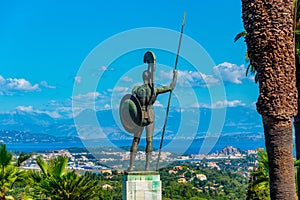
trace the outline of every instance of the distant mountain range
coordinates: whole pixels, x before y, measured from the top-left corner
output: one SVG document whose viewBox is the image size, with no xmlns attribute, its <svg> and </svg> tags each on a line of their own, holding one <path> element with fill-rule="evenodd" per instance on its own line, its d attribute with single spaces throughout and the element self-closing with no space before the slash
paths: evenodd
<svg viewBox="0 0 300 200">
<path fill-rule="evenodd" d="M 8 130 L 19 131 L 34 134 L 45 134 L 57 137 L 71 137 L 78 136 L 74 122 L 74 119 L 61 119 L 53 118 L 46 114 L 17 111 L 13 113 L 4 113 L 0 114 L 0 130 Z M 226 116 L 224 126 L 222 132 L 222 136 L 231 137 L 243 136 L 248 137 L 262 137 L 263 130 L 260 117 L 254 109 L 243 107 L 229 107 L 226 112 Z M 118 126 L 119 122 L 115 121 L 112 110 L 103 110 L 96 113 L 99 125 L 101 126 L 103 133 L 99 133 L 100 136 L 109 138 L 110 139 L 120 139 L 122 138 L 127 139 L 133 136 L 124 133 Z M 190 133 L 189 127 L 196 123 L 200 123 L 196 137 L 204 137 L 208 129 L 210 123 L 212 110 L 207 108 L 200 108 L 200 118 L 200 122 L 196 122 L 192 117 L 186 117 L 184 122 L 181 124 L 185 124 L 184 129 L 184 134 L 188 137 Z M 194 110 L 199 108 L 193 108 L 178 112 L 174 109 L 171 108 L 167 125 L 168 135 L 171 139 L 177 132 L 183 112 L 187 112 L 185 116 L 193 116 L 192 113 L 199 110 Z M 98 130 L 89 123 L 92 119 L 91 117 L 94 112 L 90 110 L 85 110 L 77 116 L 75 121 L 78 120 L 82 121 L 85 125 L 85 131 L 94 133 Z M 161 127 L 164 119 L 164 110 L 159 107 L 155 110 L 157 114 L 155 122 L 159 125 L 158 129 Z"/>
<path fill-rule="evenodd" d="M 10 113 L 0 113 L 0 130 L 12 130 L 26 132 L 42 134 L 46 134 L 59 137 L 64 136 L 75 136 L 77 135 L 73 119 L 57 119 L 53 118 L 46 114 L 31 112 L 18 111 Z"/>
<path fill-rule="evenodd" d="M 0 143 L 11 144 L 26 144 L 24 143 L 31 144 L 41 144 L 45 143 L 50 144 L 62 143 L 66 143 L 81 144 L 80 138 L 71 136 L 58 137 L 46 134 L 41 134 L 12 130 L 0 130 Z"/>
</svg>

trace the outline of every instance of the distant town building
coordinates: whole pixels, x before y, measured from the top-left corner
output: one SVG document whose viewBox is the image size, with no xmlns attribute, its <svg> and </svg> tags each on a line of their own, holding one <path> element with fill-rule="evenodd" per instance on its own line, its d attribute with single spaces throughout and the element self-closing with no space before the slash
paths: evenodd
<svg viewBox="0 0 300 200">
<path fill-rule="evenodd" d="M 112 175 L 112 170 L 108 169 L 105 169 L 101 170 L 101 172 L 102 174 L 107 173 L 110 175 Z"/>
<path fill-rule="evenodd" d="M 187 182 L 186 178 L 179 178 L 178 181 L 178 183 L 186 183 Z"/>
<path fill-rule="evenodd" d="M 175 170 L 169 170 L 169 172 L 168 170 L 169 174 L 177 174 L 177 171 Z"/>
<path fill-rule="evenodd" d="M 255 150 L 247 150 L 247 154 L 249 155 L 253 154 L 257 154 L 257 151 Z"/>
<path fill-rule="evenodd" d="M 253 166 L 249 166 L 248 169 L 248 171 L 254 171 L 254 167 Z"/>
<path fill-rule="evenodd" d="M 218 166 L 216 162 L 208 162 L 207 165 L 209 168 L 216 168 L 217 170 L 221 170 L 219 166 Z"/>
<path fill-rule="evenodd" d="M 174 166 L 173 169 L 176 170 L 182 170 L 184 168 L 181 166 Z"/>
<path fill-rule="evenodd" d="M 102 187 L 102 189 L 106 190 L 110 189 L 110 190 L 114 188 L 112 186 L 108 184 L 104 184 Z"/>
<path fill-rule="evenodd" d="M 202 174 L 196 174 L 196 178 L 201 181 L 203 181 L 207 180 L 207 179 L 206 175 Z"/>
</svg>

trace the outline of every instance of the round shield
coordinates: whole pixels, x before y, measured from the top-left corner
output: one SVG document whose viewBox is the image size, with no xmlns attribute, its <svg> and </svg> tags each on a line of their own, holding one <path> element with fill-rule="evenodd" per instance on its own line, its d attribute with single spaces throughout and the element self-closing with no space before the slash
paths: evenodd
<svg viewBox="0 0 300 200">
<path fill-rule="evenodd" d="M 138 99 L 134 96 L 130 94 L 126 94 L 122 99 L 120 103 L 119 111 L 121 122 L 125 130 L 130 133 L 134 133 L 141 129 L 142 125 L 143 113 Z"/>
</svg>

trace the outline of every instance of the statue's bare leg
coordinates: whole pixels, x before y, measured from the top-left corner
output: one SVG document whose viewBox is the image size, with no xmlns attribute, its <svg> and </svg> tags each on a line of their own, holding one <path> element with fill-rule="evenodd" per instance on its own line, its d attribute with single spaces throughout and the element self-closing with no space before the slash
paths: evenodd
<svg viewBox="0 0 300 200">
<path fill-rule="evenodd" d="M 138 146 L 142 132 L 143 132 L 143 128 L 141 127 L 134 135 L 134 137 L 130 151 L 130 164 L 127 170 L 128 171 L 132 171 L 134 163 L 135 158 L 137 153 L 138 147 Z"/>
<path fill-rule="evenodd" d="M 147 126 L 146 127 L 146 143 L 147 141 L 146 150 L 146 159 L 145 170 L 148 171 L 150 170 L 149 167 L 152 155 L 153 147 L 153 143 L 152 141 L 154 129 L 154 122 L 152 123 Z"/>
</svg>

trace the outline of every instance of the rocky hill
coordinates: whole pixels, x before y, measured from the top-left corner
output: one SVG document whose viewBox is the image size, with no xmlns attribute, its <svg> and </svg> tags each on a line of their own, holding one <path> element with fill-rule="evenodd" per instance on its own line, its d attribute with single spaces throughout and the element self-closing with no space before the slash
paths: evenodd
<svg viewBox="0 0 300 200">
<path fill-rule="evenodd" d="M 225 156 L 233 155 L 242 154 L 241 150 L 232 146 L 225 146 L 222 150 L 217 152 L 219 155 L 227 155 Z"/>
</svg>

